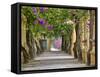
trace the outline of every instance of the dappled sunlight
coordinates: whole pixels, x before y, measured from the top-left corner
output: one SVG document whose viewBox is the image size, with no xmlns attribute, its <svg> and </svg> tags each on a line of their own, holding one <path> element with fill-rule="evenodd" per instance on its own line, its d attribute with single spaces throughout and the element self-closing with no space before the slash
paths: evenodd
<svg viewBox="0 0 100 77">
<path fill-rule="evenodd" d="M 61 49 L 53 48 L 49 49 L 52 51 L 61 51 Z"/>
</svg>

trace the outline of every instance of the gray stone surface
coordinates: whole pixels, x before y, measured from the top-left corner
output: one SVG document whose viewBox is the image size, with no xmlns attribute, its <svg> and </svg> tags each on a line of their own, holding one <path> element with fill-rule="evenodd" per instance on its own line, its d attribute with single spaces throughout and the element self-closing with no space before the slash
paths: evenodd
<svg viewBox="0 0 100 77">
<path fill-rule="evenodd" d="M 61 51 L 52 51 L 54 52 L 50 51 L 52 52 L 45 52 L 35 58 L 35 60 L 31 60 L 29 63 L 22 65 L 22 71 L 29 70 L 39 70 L 48 69 L 52 69 L 67 68 L 71 68 L 84 67 L 88 67 L 84 64 L 80 64 L 82 63 L 78 62 L 78 60 L 73 58 L 73 57 L 68 54 L 65 53 Z"/>
<path fill-rule="evenodd" d="M 43 60 L 56 59 L 73 59 L 74 57 L 70 55 L 65 53 L 66 52 L 60 51 L 51 51 L 49 52 L 44 52 L 40 55 L 35 58 L 35 60 Z"/>
</svg>

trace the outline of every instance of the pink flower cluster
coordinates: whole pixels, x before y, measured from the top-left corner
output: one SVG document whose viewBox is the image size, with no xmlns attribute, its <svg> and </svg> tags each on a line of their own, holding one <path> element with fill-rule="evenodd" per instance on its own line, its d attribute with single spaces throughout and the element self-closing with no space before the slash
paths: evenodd
<svg viewBox="0 0 100 77">
<path fill-rule="evenodd" d="M 54 47 L 59 49 L 60 48 L 61 48 L 62 41 L 61 38 L 58 38 L 58 39 L 54 41 Z"/>
</svg>

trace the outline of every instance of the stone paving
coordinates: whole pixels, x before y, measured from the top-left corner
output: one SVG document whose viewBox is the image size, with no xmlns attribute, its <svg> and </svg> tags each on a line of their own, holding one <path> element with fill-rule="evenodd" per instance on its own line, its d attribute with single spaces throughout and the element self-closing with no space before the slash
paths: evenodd
<svg viewBox="0 0 100 77">
<path fill-rule="evenodd" d="M 66 52 L 60 51 L 52 51 L 48 52 L 45 52 L 36 57 L 35 60 L 31 60 L 29 63 L 22 65 L 22 71 L 29 70 L 39 70 L 48 69 L 52 69 L 67 68 L 72 68 L 83 67 L 87 67 L 86 64 L 84 64 L 80 63 L 77 59 L 74 59 L 74 57 L 70 55 L 65 53 Z"/>
</svg>

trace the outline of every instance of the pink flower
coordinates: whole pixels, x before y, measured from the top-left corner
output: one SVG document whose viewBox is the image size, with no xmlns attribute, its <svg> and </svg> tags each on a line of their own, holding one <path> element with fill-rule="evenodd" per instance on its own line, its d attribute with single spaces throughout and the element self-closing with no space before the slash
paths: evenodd
<svg viewBox="0 0 100 77">
<path fill-rule="evenodd" d="M 54 46 L 54 47 L 60 49 L 58 48 L 62 48 L 61 47 L 62 42 L 60 38 L 56 40 L 55 39 Z"/>
</svg>

